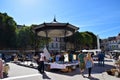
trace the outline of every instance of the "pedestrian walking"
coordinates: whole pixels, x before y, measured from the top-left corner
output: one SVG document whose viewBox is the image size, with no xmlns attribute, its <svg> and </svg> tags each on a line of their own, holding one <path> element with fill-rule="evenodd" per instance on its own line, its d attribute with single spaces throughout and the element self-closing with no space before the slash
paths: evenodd
<svg viewBox="0 0 120 80">
<path fill-rule="evenodd" d="M 46 61 L 46 58 L 43 51 L 41 51 L 39 57 L 40 55 L 38 65 L 38 69 L 40 73 L 44 73 L 44 61 Z"/>
<path fill-rule="evenodd" d="M 103 51 L 99 53 L 98 56 L 98 65 L 100 66 L 104 66 L 104 62 L 105 54 Z"/>
<path fill-rule="evenodd" d="M 79 64 L 80 72 L 84 78 L 84 76 L 85 64 L 85 54 L 81 53 L 83 52 L 81 50 L 78 56 L 78 60 Z"/>
<path fill-rule="evenodd" d="M 100 59 L 101 55 L 100 57 L 101 53 L 99 51 L 97 56 L 98 58 L 98 64 L 99 66 L 101 62 Z"/>
<path fill-rule="evenodd" d="M 90 53 L 87 53 L 87 55 L 85 59 L 85 63 L 86 67 L 88 70 L 88 77 L 91 77 L 91 73 L 94 62 L 93 64 L 93 60 Z"/>
<path fill-rule="evenodd" d="M 3 65 L 2 54 L 0 54 L 0 79 L 4 78 L 3 77 Z"/>
<path fill-rule="evenodd" d="M 105 59 L 105 54 L 103 50 L 101 53 L 101 63 L 103 67 L 104 65 L 104 61 L 105 63 L 104 57 Z"/>
<path fill-rule="evenodd" d="M 69 62 L 72 62 L 73 60 L 73 55 L 74 51 L 70 51 L 69 56 Z"/>
</svg>

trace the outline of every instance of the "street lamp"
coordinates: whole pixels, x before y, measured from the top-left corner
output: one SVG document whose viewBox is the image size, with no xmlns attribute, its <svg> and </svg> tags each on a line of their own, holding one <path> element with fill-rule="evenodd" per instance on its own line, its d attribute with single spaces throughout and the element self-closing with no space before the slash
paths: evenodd
<svg viewBox="0 0 120 80">
<path fill-rule="evenodd" d="M 99 35 L 97 35 L 97 49 L 100 49 L 100 46 Z"/>
</svg>

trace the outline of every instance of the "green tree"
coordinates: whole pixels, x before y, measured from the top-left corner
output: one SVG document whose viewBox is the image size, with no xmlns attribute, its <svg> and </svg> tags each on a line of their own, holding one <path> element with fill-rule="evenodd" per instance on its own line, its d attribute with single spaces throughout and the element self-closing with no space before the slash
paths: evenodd
<svg viewBox="0 0 120 80">
<path fill-rule="evenodd" d="M 86 33 L 90 34 L 92 38 L 92 45 L 91 43 L 92 47 L 93 48 L 95 49 L 97 46 L 97 36 L 91 32 L 86 31 Z"/>
<path fill-rule="evenodd" d="M 82 49 L 81 48 L 81 46 L 83 41 L 83 37 L 80 32 L 76 32 L 71 39 L 75 39 L 73 40 L 74 42 L 74 46 L 76 50 Z"/>
<path fill-rule="evenodd" d="M 16 27 L 16 23 L 13 19 L 13 18 L 7 15 L 7 13 L 0 13 L 0 47 L 1 49 L 6 48 L 15 48 L 16 46 L 15 47 L 16 41 L 16 31 L 15 33 Z"/>
<path fill-rule="evenodd" d="M 87 49 L 91 48 L 89 49 L 94 48 L 95 48 L 97 43 L 96 42 L 96 36 L 91 32 L 85 31 L 87 32 L 77 32 L 71 36 L 66 38 L 65 39 L 66 42 L 69 42 L 74 44 L 74 47 L 76 50 L 85 49 L 83 48 Z"/>
<path fill-rule="evenodd" d="M 22 50 L 29 49 L 42 48 L 44 47 L 46 40 L 44 37 L 41 37 L 34 34 L 36 33 L 33 33 L 32 28 L 32 26 L 24 26 L 26 25 L 22 26 L 22 27 L 17 29 L 17 44 L 18 48 L 21 48 Z"/>
<path fill-rule="evenodd" d="M 83 38 L 82 42 L 83 40 L 82 44 L 82 48 L 87 48 L 88 49 L 92 47 L 92 36 L 89 34 L 85 32 L 81 32 L 81 34 Z"/>
<path fill-rule="evenodd" d="M 31 27 L 29 26 L 24 26 L 26 25 L 22 26 L 22 27 L 17 29 L 17 44 L 18 48 L 20 48 L 24 50 L 27 49 L 33 49 L 35 45 L 34 46 L 35 42 L 35 35 L 32 31 Z"/>
<path fill-rule="evenodd" d="M 75 50 L 79 50 L 81 47 L 83 41 L 83 37 L 80 32 L 77 32 L 75 33 L 71 36 L 65 38 L 65 42 L 71 42 L 69 43 L 74 44 L 74 46 Z"/>
</svg>

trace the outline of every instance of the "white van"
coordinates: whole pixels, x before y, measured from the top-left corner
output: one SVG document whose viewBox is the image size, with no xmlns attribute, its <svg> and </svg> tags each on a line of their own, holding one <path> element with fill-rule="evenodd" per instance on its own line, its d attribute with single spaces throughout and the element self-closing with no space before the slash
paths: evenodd
<svg viewBox="0 0 120 80">
<path fill-rule="evenodd" d="M 101 49 L 93 49 L 89 50 L 82 50 L 82 52 L 87 52 L 85 53 L 90 52 L 92 56 L 94 61 L 97 61 L 98 59 L 97 54 L 98 56 L 98 52 L 101 52 Z"/>
</svg>

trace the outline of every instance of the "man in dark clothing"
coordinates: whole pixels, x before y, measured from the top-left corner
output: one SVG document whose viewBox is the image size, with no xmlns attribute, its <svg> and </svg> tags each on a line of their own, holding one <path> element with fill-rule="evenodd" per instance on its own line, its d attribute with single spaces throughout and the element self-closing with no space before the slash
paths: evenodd
<svg viewBox="0 0 120 80">
<path fill-rule="evenodd" d="M 104 52 L 100 52 L 98 55 L 98 64 L 104 66 L 104 59 L 105 55 Z"/>
<path fill-rule="evenodd" d="M 104 66 L 104 62 L 105 54 L 104 52 L 101 52 L 101 60 L 102 66 Z"/>
<path fill-rule="evenodd" d="M 98 65 L 100 65 L 100 52 L 99 51 L 97 56 L 98 58 Z"/>
<path fill-rule="evenodd" d="M 65 58 L 63 53 L 60 58 L 60 60 L 63 64 L 64 62 L 64 60 Z"/>
</svg>

